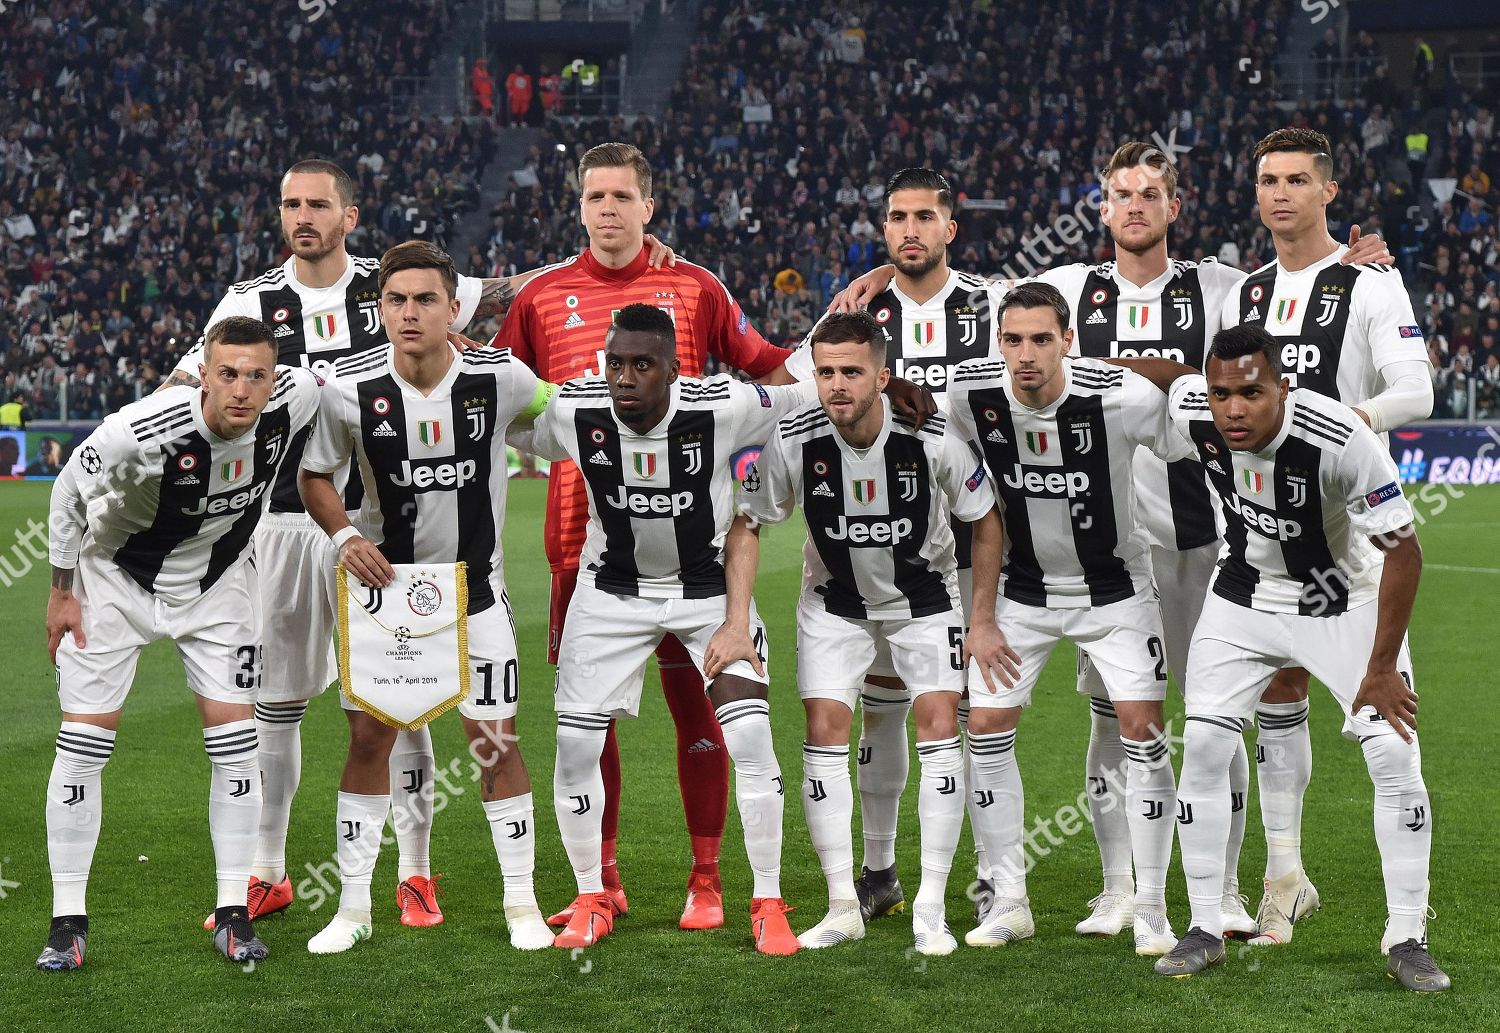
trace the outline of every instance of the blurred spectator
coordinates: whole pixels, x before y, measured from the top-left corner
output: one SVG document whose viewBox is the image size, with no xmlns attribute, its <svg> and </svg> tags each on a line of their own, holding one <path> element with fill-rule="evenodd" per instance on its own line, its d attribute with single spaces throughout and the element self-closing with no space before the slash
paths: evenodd
<svg viewBox="0 0 1500 1033">
<path fill-rule="evenodd" d="M 533 98 L 533 87 L 531 78 L 521 63 L 517 63 L 512 72 L 506 77 L 505 84 L 511 125 L 526 124 Z"/>
<path fill-rule="evenodd" d="M 494 105 L 494 84 L 487 67 L 486 58 L 477 58 L 470 72 L 470 88 L 479 111 L 486 118 L 492 117 Z"/>
</svg>

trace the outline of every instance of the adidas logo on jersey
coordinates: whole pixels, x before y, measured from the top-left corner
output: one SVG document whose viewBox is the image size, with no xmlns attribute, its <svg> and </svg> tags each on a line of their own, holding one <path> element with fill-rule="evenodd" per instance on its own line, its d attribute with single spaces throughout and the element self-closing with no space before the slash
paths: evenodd
<svg viewBox="0 0 1500 1033">
<path fill-rule="evenodd" d="M 563 329 L 567 330 L 579 328 L 585 326 L 585 321 L 579 316 L 577 312 L 571 312 L 563 325 Z"/>
<path fill-rule="evenodd" d="M 1215 459 L 1207 462 L 1207 467 L 1211 470 L 1222 475 L 1225 475 L 1225 471 L 1219 461 Z"/>
<path fill-rule="evenodd" d="M 1242 318 L 1242 322 L 1248 322 L 1260 320 L 1262 317 L 1259 311 L 1258 305 L 1251 308 Z"/>
<path fill-rule="evenodd" d="M 1107 320 L 1101 309 L 1096 309 L 1090 317 L 1085 321 L 1087 325 L 1100 325 L 1105 324 Z"/>
<path fill-rule="evenodd" d="M 202 483 L 197 476 L 193 474 L 189 474 L 180 478 L 173 482 L 174 486 L 183 486 L 198 485 Z"/>
<path fill-rule="evenodd" d="M 814 489 L 812 493 L 815 496 L 832 498 L 834 494 L 827 482 L 820 482 Z"/>
<path fill-rule="evenodd" d="M 388 421 L 383 421 L 372 433 L 372 437 L 393 437 L 398 436 L 396 431 L 392 428 Z"/>
<path fill-rule="evenodd" d="M 602 449 L 597 451 L 590 457 L 589 462 L 595 465 L 612 466 L 612 462 Z"/>
<path fill-rule="evenodd" d="M 279 324 L 274 331 L 274 336 L 279 337 L 291 336 L 296 333 L 288 324 Z"/>
<path fill-rule="evenodd" d="M 986 440 L 993 443 L 1002 444 L 1006 444 L 1006 439 L 1002 432 L 998 428 L 995 428 L 986 436 Z"/>
</svg>

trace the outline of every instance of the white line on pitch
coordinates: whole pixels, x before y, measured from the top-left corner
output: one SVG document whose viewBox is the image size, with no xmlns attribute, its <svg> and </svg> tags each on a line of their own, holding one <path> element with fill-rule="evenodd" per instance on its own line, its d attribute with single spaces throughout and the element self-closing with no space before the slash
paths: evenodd
<svg viewBox="0 0 1500 1033">
<path fill-rule="evenodd" d="M 1500 568 L 1486 567 L 1463 566 L 1429 563 L 1423 565 L 1428 569 L 1456 572 L 1500 574 Z"/>
</svg>

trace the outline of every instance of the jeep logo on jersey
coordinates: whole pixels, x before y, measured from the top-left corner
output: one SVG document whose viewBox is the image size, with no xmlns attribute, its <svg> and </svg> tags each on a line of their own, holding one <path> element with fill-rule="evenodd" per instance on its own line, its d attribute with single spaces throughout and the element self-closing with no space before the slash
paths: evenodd
<svg viewBox="0 0 1500 1033">
<path fill-rule="evenodd" d="M 1042 498 L 1071 498 L 1088 492 L 1090 485 L 1088 474 L 1081 471 L 1071 472 L 1055 469 L 1046 472 L 1036 469 L 1027 469 L 1016 463 L 1002 478 L 1003 482 L 1012 489 L 1021 491 L 1030 496 Z"/>
<path fill-rule="evenodd" d="M 1320 369 L 1322 364 L 1322 355 L 1321 348 L 1314 344 L 1298 343 L 1292 342 L 1283 346 L 1281 357 L 1283 369 L 1302 373 Z"/>
<path fill-rule="evenodd" d="M 1222 496 L 1229 508 L 1242 518 L 1247 525 L 1264 536 L 1284 541 L 1300 538 L 1303 532 L 1301 525 L 1298 521 L 1281 518 L 1256 506 L 1235 493 Z"/>
<path fill-rule="evenodd" d="M 893 520 L 876 518 L 869 519 L 851 518 L 841 514 L 835 526 L 823 532 L 830 539 L 836 541 L 846 541 L 850 547 L 886 547 L 900 543 L 913 531 L 913 521 L 905 517 Z"/>
<path fill-rule="evenodd" d="M 457 462 L 403 460 L 399 473 L 391 478 L 392 483 L 400 487 L 412 487 L 422 492 L 429 489 L 440 490 L 463 487 L 475 478 L 477 468 L 475 460 L 465 460 Z"/>
<path fill-rule="evenodd" d="M 1109 354 L 1111 358 L 1123 358 L 1156 357 L 1168 359 L 1186 364 L 1186 353 L 1183 349 L 1155 346 L 1122 347 L 1120 341 L 1111 341 Z"/>
<path fill-rule="evenodd" d="M 682 446 L 685 473 L 691 476 L 697 475 L 702 470 L 702 441 L 685 441 Z"/>
<path fill-rule="evenodd" d="M 213 495 L 200 499 L 191 507 L 182 507 L 181 511 L 184 515 L 194 517 L 206 517 L 241 511 L 256 503 L 270 487 L 269 481 L 255 485 L 250 489 L 232 494 Z"/>
<path fill-rule="evenodd" d="M 331 339 L 337 334 L 337 318 L 335 313 L 317 314 L 313 319 L 314 329 L 319 338 L 326 341 Z"/>
<path fill-rule="evenodd" d="M 689 492 L 671 492 L 621 486 L 612 494 L 605 497 L 605 501 L 614 508 L 627 511 L 635 515 L 647 518 L 678 517 L 693 507 L 693 494 Z"/>
<path fill-rule="evenodd" d="M 914 384 L 931 388 L 940 388 L 945 386 L 949 376 L 949 367 L 944 363 L 940 362 L 928 364 L 917 362 L 908 363 L 904 358 L 897 357 L 893 372 L 895 376 L 908 380 Z"/>
<path fill-rule="evenodd" d="M 435 446 L 441 441 L 441 420 L 418 420 L 418 438 L 423 445 L 430 448 Z"/>
</svg>

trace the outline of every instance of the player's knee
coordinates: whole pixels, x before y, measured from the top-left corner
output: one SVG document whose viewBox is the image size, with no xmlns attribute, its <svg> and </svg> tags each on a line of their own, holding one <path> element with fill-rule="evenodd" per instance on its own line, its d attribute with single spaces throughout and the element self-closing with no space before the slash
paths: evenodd
<svg viewBox="0 0 1500 1033">
<path fill-rule="evenodd" d="M 807 722 L 806 740 L 809 744 L 836 746 L 848 745 L 851 733 L 852 713 L 847 705 L 835 700 L 821 699 L 807 699 L 805 703 Z"/>
<path fill-rule="evenodd" d="M 958 701 L 956 693 L 940 692 L 929 692 L 915 698 L 912 708 L 919 740 L 929 742 L 957 737 L 958 732 L 957 708 Z"/>
<path fill-rule="evenodd" d="M 1293 703 L 1307 700 L 1309 696 L 1310 675 L 1307 670 L 1295 667 L 1278 670 L 1262 695 L 1262 701 L 1266 703 Z"/>
<path fill-rule="evenodd" d="M 970 709 L 967 725 L 970 734 L 981 735 L 1000 733 L 1012 731 L 1018 726 L 1022 708 L 994 708 L 981 706 Z"/>
<path fill-rule="evenodd" d="M 1136 742 L 1144 742 L 1154 739 L 1161 734 L 1163 723 L 1162 706 L 1158 703 L 1137 702 L 1129 704 L 1120 704 L 1116 708 L 1119 737 Z"/>
<path fill-rule="evenodd" d="M 349 760 L 358 764 L 383 764 L 387 762 L 396 737 L 396 730 L 362 713 L 359 720 L 350 721 Z"/>
<path fill-rule="evenodd" d="M 768 688 L 766 684 L 736 675 L 722 674 L 712 684 L 709 689 L 709 699 L 716 710 L 731 702 L 752 699 L 768 700 Z"/>
<path fill-rule="evenodd" d="M 1367 765 L 1377 796 L 1401 796 L 1424 791 L 1420 760 L 1420 749 L 1416 740 L 1409 744 L 1394 734 L 1370 736 L 1361 743 Z"/>
<path fill-rule="evenodd" d="M 1235 744 L 1242 736 L 1241 723 L 1237 718 L 1221 717 L 1211 717 L 1204 719 L 1189 718 L 1185 723 L 1183 739 L 1184 755 L 1180 786 L 1190 791 L 1192 785 L 1227 781 L 1230 765 L 1235 753 Z"/>
</svg>

